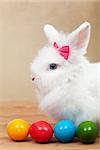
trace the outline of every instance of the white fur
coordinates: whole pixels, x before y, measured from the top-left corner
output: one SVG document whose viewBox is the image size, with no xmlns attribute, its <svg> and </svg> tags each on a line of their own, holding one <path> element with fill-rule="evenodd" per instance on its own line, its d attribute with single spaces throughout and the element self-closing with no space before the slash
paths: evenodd
<svg viewBox="0 0 100 150">
<path fill-rule="evenodd" d="M 58 32 L 53 26 L 49 25 L 45 25 L 44 30 L 45 33 L 49 41 L 48 45 L 39 50 L 38 54 L 32 63 L 31 68 L 32 74 L 32 78 L 34 75 L 35 79 L 33 82 L 36 88 L 36 90 L 38 94 L 38 100 L 40 108 L 45 111 L 56 120 L 65 119 L 69 119 L 73 121 L 77 126 L 80 122 L 84 121 L 89 120 L 96 122 L 100 127 L 100 65 L 99 63 L 95 63 L 93 64 L 88 61 L 84 55 L 86 52 L 90 36 L 90 24 L 87 22 L 85 22 L 75 30 L 71 33 L 67 34 L 62 31 Z M 70 47 L 70 55 L 68 59 L 69 60 L 65 60 L 62 56 L 61 57 L 55 48 L 53 48 L 53 42 L 54 42 L 56 41 L 59 46 L 69 45 Z M 49 68 L 49 64 L 52 63 L 57 63 L 59 67 L 55 70 L 50 70 Z"/>
</svg>

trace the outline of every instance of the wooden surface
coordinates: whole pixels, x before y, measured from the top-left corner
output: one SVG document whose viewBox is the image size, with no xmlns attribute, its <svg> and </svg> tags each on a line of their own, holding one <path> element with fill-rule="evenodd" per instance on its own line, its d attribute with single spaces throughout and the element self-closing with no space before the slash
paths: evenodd
<svg viewBox="0 0 100 150">
<path fill-rule="evenodd" d="M 81 143 L 76 140 L 72 143 L 65 144 L 57 142 L 55 139 L 53 140 L 48 144 L 43 144 L 35 143 L 30 137 L 26 140 L 28 141 L 20 142 L 15 142 L 9 139 L 9 138 L 6 132 L 6 126 L 9 121 L 16 118 L 21 118 L 26 120 L 30 123 L 34 122 L 34 121 L 42 119 L 43 120 L 48 121 L 53 124 L 54 124 L 54 121 L 48 117 L 40 111 L 38 110 L 37 105 L 36 103 L 32 102 L 19 102 L 12 101 L 14 102 L 4 102 L 0 103 L 0 150 L 52 150 L 50 149 L 55 150 L 100 150 L 100 138 L 98 138 L 94 144 L 86 145 Z"/>
</svg>

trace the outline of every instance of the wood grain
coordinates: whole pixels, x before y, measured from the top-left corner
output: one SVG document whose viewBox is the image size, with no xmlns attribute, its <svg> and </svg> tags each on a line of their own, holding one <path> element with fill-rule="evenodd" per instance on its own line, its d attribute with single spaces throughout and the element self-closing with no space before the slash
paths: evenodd
<svg viewBox="0 0 100 150">
<path fill-rule="evenodd" d="M 6 126 L 9 121 L 16 118 L 21 118 L 26 120 L 30 123 L 31 123 L 37 120 L 44 120 L 49 122 L 52 124 L 54 124 L 56 122 L 50 118 L 45 114 L 39 110 L 36 103 L 34 102 L 28 101 L 30 102 L 8 101 L 10 102 L 4 102 L 0 103 L 0 150 L 52 150 L 50 149 L 59 150 L 100 150 L 100 138 L 97 138 L 97 139 L 94 144 L 87 145 L 83 144 L 76 140 L 72 143 L 65 144 L 57 142 L 55 139 L 51 139 L 53 140 L 49 143 L 47 144 L 43 144 L 35 143 L 29 136 L 28 139 L 26 141 L 22 142 L 15 142 L 11 140 L 10 139 L 7 134 L 6 131 Z"/>
</svg>

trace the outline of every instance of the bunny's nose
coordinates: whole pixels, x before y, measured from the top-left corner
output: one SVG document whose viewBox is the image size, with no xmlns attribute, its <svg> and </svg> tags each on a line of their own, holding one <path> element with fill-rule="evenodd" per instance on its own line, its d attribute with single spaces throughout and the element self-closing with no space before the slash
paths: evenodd
<svg viewBox="0 0 100 150">
<path fill-rule="evenodd" d="M 33 82 L 35 79 L 35 77 L 33 77 L 32 80 Z"/>
</svg>

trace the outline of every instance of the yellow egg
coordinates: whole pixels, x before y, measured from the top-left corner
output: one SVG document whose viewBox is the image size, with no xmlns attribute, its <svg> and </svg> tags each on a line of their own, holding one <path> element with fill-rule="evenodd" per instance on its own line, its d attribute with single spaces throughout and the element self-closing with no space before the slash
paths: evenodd
<svg viewBox="0 0 100 150">
<path fill-rule="evenodd" d="M 28 122 L 24 121 L 26 120 L 19 119 L 16 119 L 12 120 L 12 121 L 8 123 L 7 128 L 7 132 L 9 136 L 12 140 L 19 141 L 25 140 L 27 138 L 29 129 L 29 125 Z"/>
</svg>

